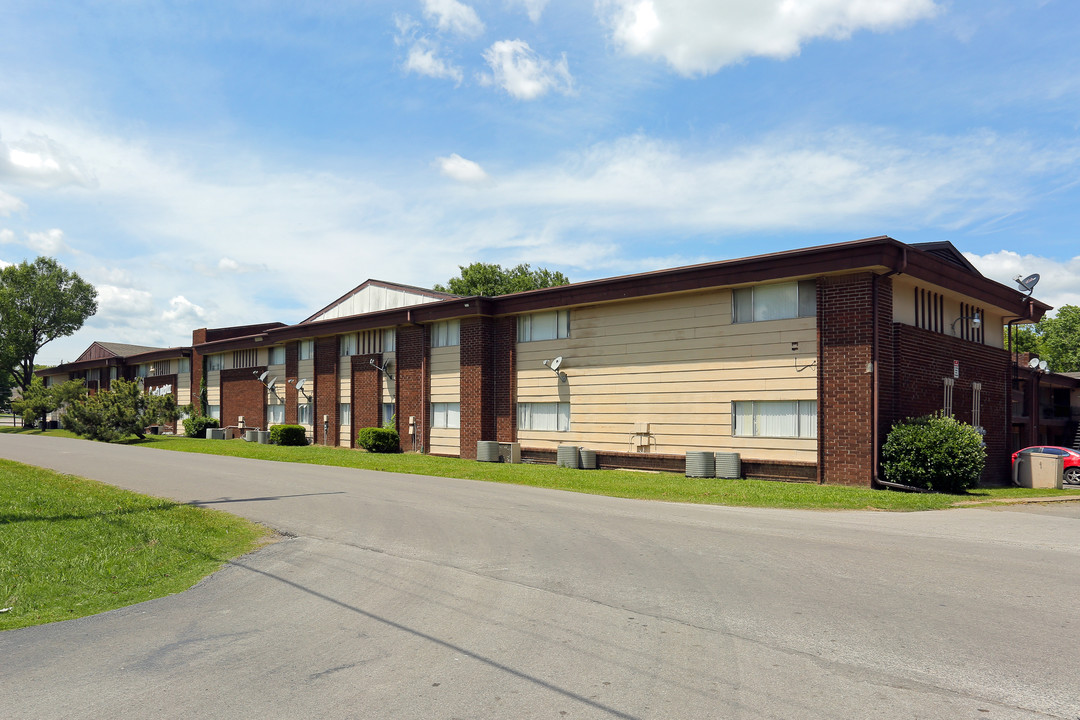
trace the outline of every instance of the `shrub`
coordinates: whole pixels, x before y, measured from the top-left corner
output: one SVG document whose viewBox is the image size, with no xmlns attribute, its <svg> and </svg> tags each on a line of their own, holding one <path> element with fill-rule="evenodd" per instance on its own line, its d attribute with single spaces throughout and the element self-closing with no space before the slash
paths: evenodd
<svg viewBox="0 0 1080 720">
<path fill-rule="evenodd" d="M 110 384 L 110 389 L 91 396 L 85 396 L 70 403 L 62 416 L 64 427 L 78 434 L 94 440 L 114 442 L 132 434 L 144 440 L 146 427 L 174 422 L 181 414 L 172 395 L 152 395 L 143 391 L 137 382 L 115 379 Z"/>
<path fill-rule="evenodd" d="M 272 444 L 286 446 L 303 446 L 308 444 L 307 441 L 305 428 L 300 425 L 275 425 L 270 427 L 270 440 Z"/>
<path fill-rule="evenodd" d="M 981 435 L 971 426 L 937 414 L 916 418 L 910 418 L 894 425 L 882 449 L 882 466 L 886 479 L 891 482 L 947 493 L 961 493 L 977 485 L 986 461 L 986 454 Z"/>
<path fill-rule="evenodd" d="M 397 429 L 370 427 L 359 429 L 357 440 L 359 446 L 370 452 L 381 453 L 388 453 L 399 452 L 399 435 Z"/>
<path fill-rule="evenodd" d="M 186 436 L 194 438 L 205 438 L 207 428 L 216 428 L 220 426 L 218 419 L 206 416 L 198 415 L 194 415 L 183 420 Z"/>
</svg>

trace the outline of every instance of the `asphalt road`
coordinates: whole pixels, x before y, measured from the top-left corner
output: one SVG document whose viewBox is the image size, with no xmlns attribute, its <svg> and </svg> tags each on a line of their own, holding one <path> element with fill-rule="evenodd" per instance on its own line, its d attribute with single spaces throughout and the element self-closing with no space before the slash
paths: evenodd
<svg viewBox="0 0 1080 720">
<path fill-rule="evenodd" d="M 967 510 L 928 513 L 814 512 L 722 508 L 632 501 L 478 482 L 203 456 L 61 439 L 0 434 L 0 456 L 109 481 L 120 486 L 236 512 L 295 535 L 233 563 L 188 592 L 88 618 L 0 633 L 0 718 L 320 717 L 327 718 L 1080 718 L 1080 623 L 1074 607 L 1080 595 L 1080 519 L 1076 514 Z"/>
</svg>

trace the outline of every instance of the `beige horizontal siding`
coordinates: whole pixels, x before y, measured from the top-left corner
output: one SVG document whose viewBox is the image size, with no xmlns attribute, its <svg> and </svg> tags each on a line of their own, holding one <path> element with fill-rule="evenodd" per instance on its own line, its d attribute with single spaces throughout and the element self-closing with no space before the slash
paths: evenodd
<svg viewBox="0 0 1080 720">
<path fill-rule="evenodd" d="M 459 402 L 460 396 L 460 348 L 456 346 L 431 349 L 429 378 L 430 388 L 430 402 Z"/>
<path fill-rule="evenodd" d="M 572 309 L 570 338 L 517 344 L 517 401 L 522 402 L 570 402 L 571 411 L 569 432 L 519 430 L 519 439 L 525 446 L 551 448 L 563 443 L 580 445 L 600 451 L 636 451 L 635 423 L 650 423 L 649 451 L 678 455 L 690 450 L 735 450 L 753 459 L 816 461 L 817 442 L 813 439 L 733 437 L 731 421 L 733 400 L 815 400 L 817 396 L 816 357 L 816 318 L 732 324 L 730 291 L 708 292 Z M 562 355 L 565 384 L 542 363 Z M 791 352 L 792 342 L 798 342 L 799 352 Z"/>
<path fill-rule="evenodd" d="M 439 454 L 459 455 L 460 451 L 460 430 L 457 428 L 432 428 L 430 431 L 430 445 L 429 452 Z"/>
</svg>

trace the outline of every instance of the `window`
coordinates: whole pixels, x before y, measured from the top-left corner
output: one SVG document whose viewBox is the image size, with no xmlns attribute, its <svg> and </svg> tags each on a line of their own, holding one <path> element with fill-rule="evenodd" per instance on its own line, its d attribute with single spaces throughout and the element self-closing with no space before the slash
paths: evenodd
<svg viewBox="0 0 1080 720">
<path fill-rule="evenodd" d="M 443 347 L 456 346 L 460 344 L 460 322 L 456 320 L 438 322 L 431 325 L 431 347 Z"/>
<path fill-rule="evenodd" d="M 460 428 L 460 403 L 432 403 L 431 408 L 431 428 Z"/>
<path fill-rule="evenodd" d="M 954 413 L 953 410 L 953 398 L 955 381 L 954 378 L 944 378 L 943 414 L 948 417 L 952 417 Z"/>
<path fill-rule="evenodd" d="M 339 424 L 343 426 L 347 425 L 351 425 L 351 403 L 339 403 Z"/>
<path fill-rule="evenodd" d="M 310 340 L 301 340 L 298 345 L 298 360 L 308 360 L 313 357 L 314 345 L 314 341 L 309 339 Z"/>
<path fill-rule="evenodd" d="M 357 344 L 358 338 L 356 333 L 350 333 L 339 337 L 339 355 L 343 357 L 355 355 L 357 354 Z"/>
<path fill-rule="evenodd" d="M 267 419 L 267 426 L 275 424 L 284 424 L 284 405 L 280 404 L 276 404 L 274 405 L 267 405 L 266 411 Z"/>
<path fill-rule="evenodd" d="M 224 363 L 224 354 L 207 355 L 207 367 L 208 371 L 219 371 L 223 369 Z"/>
<path fill-rule="evenodd" d="M 554 311 L 528 314 L 518 317 L 518 342 L 525 342 L 569 338 L 570 324 L 570 314 L 569 310 Z"/>
<path fill-rule="evenodd" d="M 139 378 L 146 378 L 148 370 L 146 364 L 139 364 L 136 368 L 136 376 Z"/>
<path fill-rule="evenodd" d="M 239 350 L 233 351 L 233 368 L 248 368 L 257 366 L 257 351 L 254 347 L 250 349 Z"/>
<path fill-rule="evenodd" d="M 148 377 L 157 377 L 172 374 L 172 362 L 169 360 L 164 360 L 149 364 Z"/>
<path fill-rule="evenodd" d="M 396 328 L 390 328 L 382 331 L 383 333 L 383 345 L 382 352 L 392 352 L 396 351 Z"/>
<path fill-rule="evenodd" d="M 312 403 L 308 402 L 298 404 L 298 423 L 304 425 L 313 425 L 312 420 L 313 408 Z"/>
<path fill-rule="evenodd" d="M 733 290 L 733 321 L 737 323 L 752 322 L 803 317 L 814 317 L 816 313 L 816 280 L 806 280 L 802 281 L 761 285 Z"/>
<path fill-rule="evenodd" d="M 285 348 L 282 346 L 273 346 L 268 348 L 268 358 L 267 365 L 281 365 L 285 363 Z"/>
<path fill-rule="evenodd" d="M 207 408 L 208 416 L 216 419 L 220 421 L 221 417 L 221 409 L 220 405 L 208 405 Z"/>
<path fill-rule="evenodd" d="M 570 403 L 518 403 L 518 430 L 551 431 L 564 432 L 570 430 Z"/>
<path fill-rule="evenodd" d="M 733 435 L 744 437 L 817 438 L 817 401 L 798 400 L 800 401 L 739 401 L 733 403 Z"/>
<path fill-rule="evenodd" d="M 381 421 L 384 425 L 392 422 L 395 417 L 395 403 L 392 402 L 388 403 L 382 403 L 381 416 Z"/>
<path fill-rule="evenodd" d="M 114 366 L 109 368 L 109 380 L 113 380 L 117 379 L 118 375 L 118 368 Z"/>
<path fill-rule="evenodd" d="M 190 358 L 180 358 L 178 361 L 177 373 L 190 373 Z"/>
<path fill-rule="evenodd" d="M 100 369 L 96 368 L 87 371 L 86 380 L 90 382 L 98 382 L 100 379 Z"/>
</svg>

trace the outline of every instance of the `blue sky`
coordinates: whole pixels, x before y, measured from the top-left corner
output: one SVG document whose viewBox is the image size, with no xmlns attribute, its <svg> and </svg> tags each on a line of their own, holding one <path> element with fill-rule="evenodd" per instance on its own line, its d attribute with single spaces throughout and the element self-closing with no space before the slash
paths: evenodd
<svg viewBox="0 0 1080 720">
<path fill-rule="evenodd" d="M 549 267 L 581 280 L 887 234 L 905 242 L 950 240 L 988 276 L 1007 282 L 1018 273 L 1044 275 L 1036 296 L 1053 304 L 1080 304 L 1080 5 L 1064 0 L 600 0 L 446 0 L 326 2 L 162 2 L 131 0 L 44 3 L 7 0 L 0 9 L 0 263 L 50 255 L 98 286 L 101 310 L 77 335 L 45 346 L 40 362 L 73 360 L 93 339 L 169 346 L 189 343 L 191 328 L 269 321 L 296 322 L 368 277 L 430 287 L 475 260 Z"/>
</svg>

